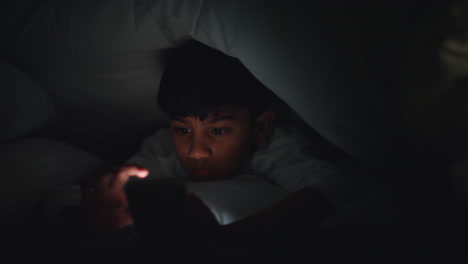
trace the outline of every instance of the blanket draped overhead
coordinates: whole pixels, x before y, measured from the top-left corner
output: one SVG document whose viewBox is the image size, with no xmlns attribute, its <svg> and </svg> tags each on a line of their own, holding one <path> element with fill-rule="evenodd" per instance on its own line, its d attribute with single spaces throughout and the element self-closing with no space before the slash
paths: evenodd
<svg viewBox="0 0 468 264">
<path fill-rule="evenodd" d="M 340 19 L 347 9 L 309 1 L 277 1 L 153 0 L 112 1 L 108 0 L 57 0 L 38 3 L 34 1 L 10 2 L 9 14 L 2 17 L 1 33 L 6 41 L 0 44 L 2 56 L 28 73 L 53 100 L 64 132 L 84 142 L 92 142 L 103 147 L 135 142 L 147 136 L 155 127 L 162 126 L 167 120 L 157 108 L 155 97 L 163 69 L 162 54 L 168 48 L 176 46 L 185 39 L 194 38 L 229 55 L 236 57 L 262 82 L 294 109 L 304 121 L 335 146 L 362 162 L 385 158 L 394 145 L 389 135 L 391 110 L 387 109 L 382 91 L 370 78 L 361 51 L 357 22 L 344 23 Z M 359 10 L 359 4 L 352 9 Z"/>
</svg>

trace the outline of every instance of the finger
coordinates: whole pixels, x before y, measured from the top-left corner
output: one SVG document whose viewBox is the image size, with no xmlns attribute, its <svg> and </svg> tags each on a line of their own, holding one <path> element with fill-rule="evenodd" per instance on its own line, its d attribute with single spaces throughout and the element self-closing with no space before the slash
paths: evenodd
<svg viewBox="0 0 468 264">
<path fill-rule="evenodd" d="M 113 174 L 112 173 L 108 173 L 98 177 L 94 185 L 94 191 L 99 192 L 100 192 L 104 191 L 108 189 L 109 183 L 111 180 L 111 179 L 115 178 Z"/>
<path fill-rule="evenodd" d="M 147 169 L 143 168 L 133 165 L 128 165 L 130 166 L 125 166 L 121 168 L 121 172 L 128 175 L 129 176 L 134 176 L 140 178 L 144 178 L 148 176 L 149 172 Z"/>
<path fill-rule="evenodd" d="M 144 178 L 148 176 L 149 172 L 148 170 L 136 167 L 137 166 L 129 166 L 125 167 L 122 167 L 117 173 L 113 179 L 111 179 L 110 186 L 114 189 L 122 189 L 123 187 L 130 177 L 134 176 L 140 178 Z"/>
<path fill-rule="evenodd" d="M 114 232 L 118 231 L 133 222 L 131 215 L 128 211 L 122 209 L 118 210 L 113 209 L 109 210 L 102 210 L 91 215 L 91 221 L 94 226 L 100 230 L 108 232 Z"/>
</svg>

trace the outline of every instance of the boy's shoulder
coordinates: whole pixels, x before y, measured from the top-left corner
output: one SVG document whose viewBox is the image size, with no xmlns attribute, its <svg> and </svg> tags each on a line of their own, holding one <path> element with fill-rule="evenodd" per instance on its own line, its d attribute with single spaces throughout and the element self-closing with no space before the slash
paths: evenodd
<svg viewBox="0 0 468 264">
<path fill-rule="evenodd" d="M 264 144 L 258 146 L 252 154 L 246 171 L 257 172 L 263 174 L 276 164 L 280 164 L 289 163 L 294 164 L 298 160 L 309 159 L 314 158 L 317 150 L 315 143 L 312 138 L 307 137 L 299 128 L 293 128 L 286 130 L 280 127 L 275 127 L 271 132 L 269 140 Z"/>
<path fill-rule="evenodd" d="M 276 125 L 272 130 L 272 131 L 268 140 L 266 143 L 259 146 L 258 147 L 255 152 L 266 152 L 275 150 L 280 149 L 290 148 L 307 149 L 313 148 L 316 144 L 311 136 L 307 136 L 300 128 L 292 126 L 288 128 L 281 127 Z"/>
</svg>

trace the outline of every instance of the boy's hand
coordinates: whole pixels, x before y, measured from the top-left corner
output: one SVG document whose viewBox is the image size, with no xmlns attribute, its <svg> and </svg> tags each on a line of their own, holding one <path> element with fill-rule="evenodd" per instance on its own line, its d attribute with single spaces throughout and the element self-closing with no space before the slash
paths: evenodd
<svg viewBox="0 0 468 264">
<path fill-rule="evenodd" d="M 148 170 L 132 165 L 131 165 L 121 167 L 114 171 L 97 176 L 91 184 L 92 188 L 87 188 L 84 192 L 84 202 L 89 212 L 90 221 L 92 225 L 100 230 L 110 232 L 117 231 L 132 223 L 133 219 L 128 209 L 128 201 L 125 192 L 124 187 L 129 178 L 133 176 L 140 178 L 145 178 L 149 174 Z"/>
</svg>

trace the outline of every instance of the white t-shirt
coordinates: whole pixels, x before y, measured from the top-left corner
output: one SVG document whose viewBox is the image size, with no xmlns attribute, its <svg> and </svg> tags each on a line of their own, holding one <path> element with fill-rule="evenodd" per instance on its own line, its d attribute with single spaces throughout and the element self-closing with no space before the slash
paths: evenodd
<svg viewBox="0 0 468 264">
<path fill-rule="evenodd" d="M 211 209 L 221 224 L 226 224 L 255 213 L 274 205 L 278 201 L 305 187 L 310 187 L 323 193 L 333 204 L 337 208 L 341 208 L 352 200 L 356 196 L 353 184 L 343 173 L 329 162 L 315 157 L 314 153 L 316 149 L 313 141 L 296 129 L 289 133 L 279 128 L 275 128 L 272 132 L 270 139 L 266 144 L 259 146 L 252 156 L 242 173 L 232 179 L 209 182 L 187 182 L 187 188 L 200 197 Z M 143 142 L 139 152 L 127 161 L 128 164 L 136 164 L 148 169 L 150 173 L 149 178 L 178 178 L 190 180 L 177 158 L 169 129 L 162 129 Z"/>
</svg>

